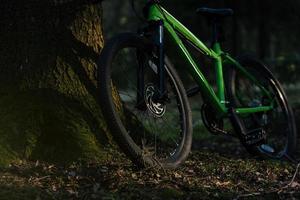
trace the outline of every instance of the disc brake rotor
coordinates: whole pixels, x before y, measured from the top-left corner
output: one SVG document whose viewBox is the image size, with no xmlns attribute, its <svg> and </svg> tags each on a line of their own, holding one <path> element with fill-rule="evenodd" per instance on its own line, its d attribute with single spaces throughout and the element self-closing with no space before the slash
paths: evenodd
<svg viewBox="0 0 300 200">
<path fill-rule="evenodd" d="M 159 102 L 155 102 L 153 99 L 157 91 L 155 88 L 156 87 L 152 84 L 148 84 L 145 88 L 145 101 L 148 109 L 153 116 L 156 117 L 160 118 L 161 117 L 165 114 L 166 109 L 166 105 L 163 104 Z"/>
</svg>

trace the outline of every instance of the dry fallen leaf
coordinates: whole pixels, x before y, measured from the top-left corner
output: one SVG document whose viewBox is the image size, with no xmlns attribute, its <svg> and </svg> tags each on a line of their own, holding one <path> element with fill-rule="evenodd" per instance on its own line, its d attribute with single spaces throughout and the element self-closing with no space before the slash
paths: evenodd
<svg viewBox="0 0 300 200">
<path fill-rule="evenodd" d="M 134 173 L 131 174 L 131 175 L 133 179 L 137 179 L 137 175 Z"/>
<path fill-rule="evenodd" d="M 294 181 L 294 183 L 293 181 L 290 185 L 291 188 L 300 188 L 300 183 Z"/>
<path fill-rule="evenodd" d="M 231 183 L 232 182 L 228 181 L 223 182 L 217 181 L 216 184 L 218 186 L 227 186 L 231 184 Z"/>
<path fill-rule="evenodd" d="M 180 173 L 175 172 L 174 175 L 175 178 L 181 178 L 183 176 L 179 174 Z"/>
</svg>

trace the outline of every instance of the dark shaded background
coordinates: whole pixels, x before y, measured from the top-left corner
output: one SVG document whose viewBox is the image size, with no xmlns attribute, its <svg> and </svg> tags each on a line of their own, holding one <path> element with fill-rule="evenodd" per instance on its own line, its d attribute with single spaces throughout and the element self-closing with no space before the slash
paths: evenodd
<svg viewBox="0 0 300 200">
<path fill-rule="evenodd" d="M 226 36 L 226 40 L 223 44 L 224 49 L 234 55 L 240 55 L 246 53 L 250 53 L 264 60 L 284 85 L 292 103 L 299 104 L 297 93 L 300 91 L 300 84 L 298 82 L 300 71 L 299 65 L 300 63 L 300 42 L 299 38 L 300 30 L 300 1 L 296 0 L 277 1 L 265 0 L 186 0 L 162 0 L 161 2 L 166 9 L 184 24 L 204 42 L 209 44 L 211 30 L 205 18 L 196 14 L 196 8 L 204 6 L 216 8 L 231 7 L 235 12 L 235 16 L 227 19 L 223 23 Z M 130 1 L 111 0 L 109 1 L 104 1 L 104 23 L 105 39 L 109 38 L 118 32 L 131 31 L 136 31 L 137 27 L 144 25 L 135 15 L 130 5 Z M 140 15 L 144 0 L 135 0 L 137 9 Z"/>
<path fill-rule="evenodd" d="M 300 33 L 300 0 L 273 1 L 269 0 L 170 0 L 162 0 L 162 5 L 173 15 L 186 26 L 206 44 L 209 45 L 210 41 L 211 28 L 204 17 L 197 15 L 195 11 L 199 7 L 206 7 L 221 8 L 228 7 L 234 9 L 235 15 L 224 20 L 223 25 L 225 32 L 226 39 L 222 44 L 223 48 L 228 52 L 234 56 L 246 54 L 251 54 L 263 60 L 283 85 L 296 116 L 297 125 L 299 130 L 300 118 L 300 101 L 299 97 L 300 85 L 299 77 L 300 73 L 300 41 L 299 37 Z M 108 39 L 114 35 L 121 32 L 135 31 L 139 28 L 145 24 L 137 18 L 131 7 L 129 0 L 122 1 L 118 0 L 103 1 L 104 11 L 104 28 L 105 38 Z M 173 55 L 172 60 L 176 68 L 180 70 L 182 67 L 181 59 L 172 50 L 167 53 Z M 206 61 L 199 57 L 198 62 L 205 66 L 202 70 L 213 75 L 212 70 Z M 145 0 L 135 0 L 136 4 L 136 8 L 140 15 Z"/>
</svg>

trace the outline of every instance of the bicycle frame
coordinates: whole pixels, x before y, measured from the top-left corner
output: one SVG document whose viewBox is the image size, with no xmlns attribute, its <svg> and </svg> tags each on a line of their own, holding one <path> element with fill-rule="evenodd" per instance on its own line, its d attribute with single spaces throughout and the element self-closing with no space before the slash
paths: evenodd
<svg viewBox="0 0 300 200">
<path fill-rule="evenodd" d="M 256 79 L 234 59 L 227 54 L 222 51 L 221 48 L 220 43 L 216 42 L 213 44 L 212 48 L 209 48 L 202 42 L 190 31 L 182 24 L 163 8 L 159 4 L 154 3 L 149 6 L 148 21 L 158 21 L 163 22 L 163 26 L 172 38 L 176 45 L 178 45 L 184 58 L 188 61 L 189 65 L 189 70 L 191 74 L 196 82 L 200 87 L 202 93 L 207 99 L 217 112 L 222 116 L 226 116 L 229 111 L 225 95 L 225 90 L 223 74 L 223 62 L 226 61 L 230 64 L 235 67 L 239 70 L 252 81 L 258 83 Z M 216 70 L 217 95 L 195 62 L 180 38 L 178 34 L 179 32 L 180 36 L 187 40 L 205 55 L 213 59 Z M 234 112 L 237 114 L 247 114 L 259 112 L 263 112 L 271 110 L 274 107 L 271 105 L 269 106 L 248 107 L 242 108 L 234 108 Z M 262 85 L 258 85 L 261 90 L 270 98 L 272 98 L 269 93 Z"/>
</svg>

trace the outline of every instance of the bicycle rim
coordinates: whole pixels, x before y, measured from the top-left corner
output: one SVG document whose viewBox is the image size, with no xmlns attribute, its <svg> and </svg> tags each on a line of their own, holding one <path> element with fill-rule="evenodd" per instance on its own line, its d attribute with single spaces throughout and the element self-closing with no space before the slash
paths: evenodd
<svg viewBox="0 0 300 200">
<path fill-rule="evenodd" d="M 114 102 L 114 108 L 121 122 L 120 125 L 126 130 L 126 134 L 131 138 L 129 145 L 136 150 L 140 154 L 144 161 L 151 160 L 152 163 L 157 163 L 163 165 L 177 161 L 185 146 L 187 128 L 186 117 L 186 112 L 181 92 L 179 89 L 178 84 L 171 72 L 169 66 L 165 65 L 167 76 L 166 84 L 168 93 L 168 98 L 162 102 L 159 102 L 154 98 L 158 91 L 157 80 L 157 65 L 155 64 L 156 58 L 153 53 L 146 52 L 133 45 L 120 49 L 114 59 L 111 66 L 111 85 Z M 138 91 L 137 84 L 137 69 L 142 65 L 143 67 L 143 88 Z M 142 53 L 142 59 L 137 60 L 137 52 Z M 137 98 L 138 94 L 142 99 Z"/>
</svg>

